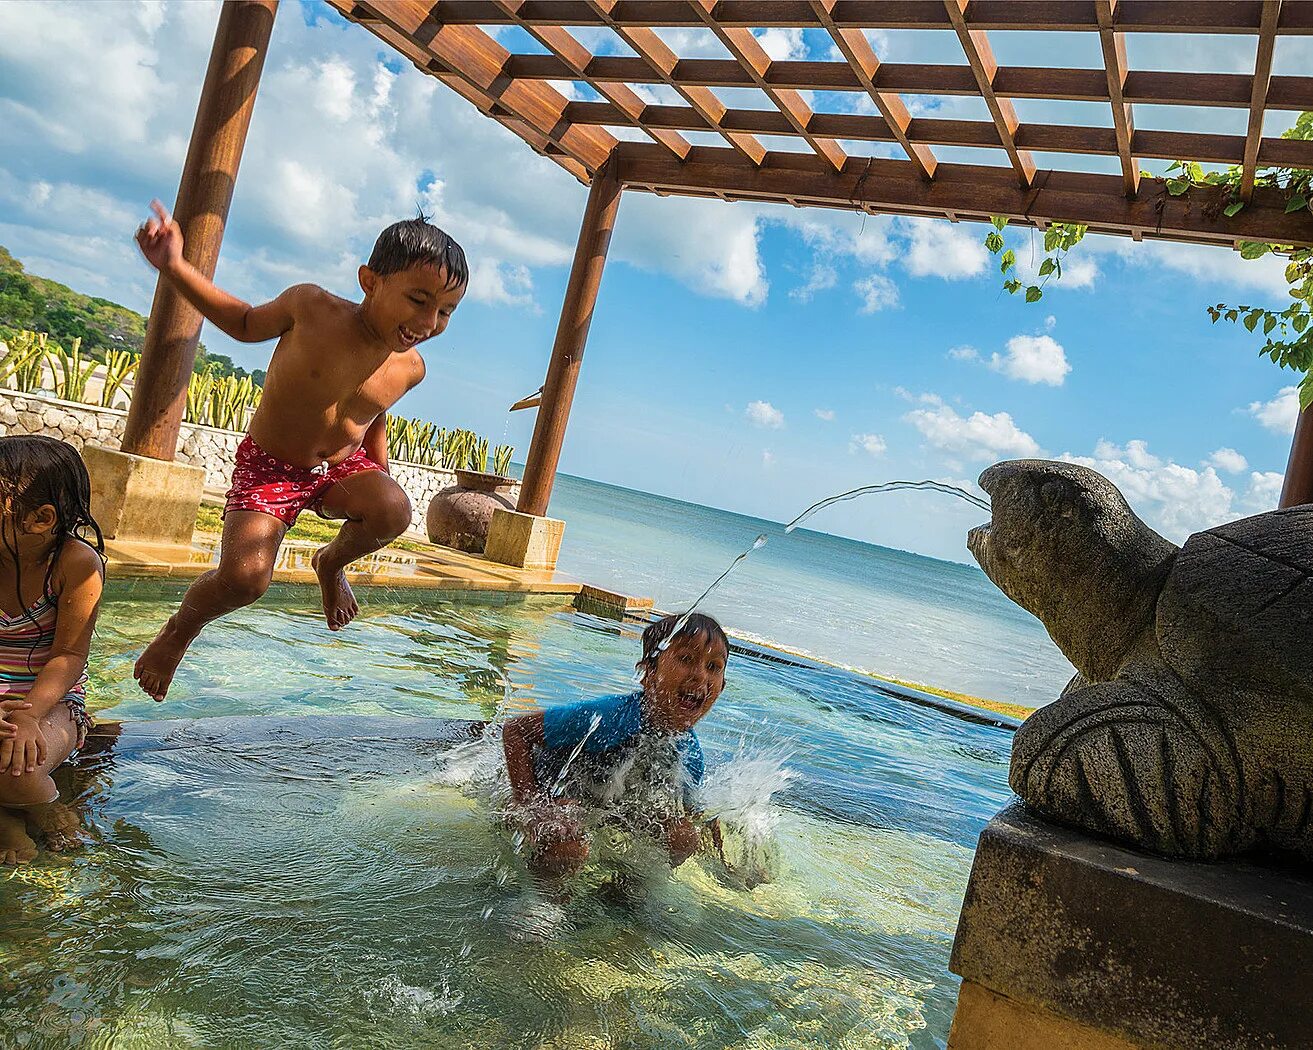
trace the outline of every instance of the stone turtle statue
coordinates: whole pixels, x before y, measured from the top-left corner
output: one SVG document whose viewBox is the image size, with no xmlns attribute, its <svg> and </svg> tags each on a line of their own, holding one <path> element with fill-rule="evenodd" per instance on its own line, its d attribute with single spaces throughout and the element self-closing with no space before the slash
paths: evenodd
<svg viewBox="0 0 1313 1050">
<path fill-rule="evenodd" d="M 1023 460 L 999 463 L 983 472 L 979 483 L 992 499 L 992 521 L 970 532 L 967 546 L 989 577 L 1013 600 L 1038 617 L 1078 672 L 1057 701 L 1030 716 L 1015 735 L 1010 784 L 1029 807 L 1048 818 L 1170 856 L 1209 860 L 1263 846 L 1292 851 L 1313 862 L 1313 505 L 1267 512 L 1195 534 L 1179 548 L 1142 523 L 1112 483 L 1093 470 L 1071 463 Z"/>
</svg>

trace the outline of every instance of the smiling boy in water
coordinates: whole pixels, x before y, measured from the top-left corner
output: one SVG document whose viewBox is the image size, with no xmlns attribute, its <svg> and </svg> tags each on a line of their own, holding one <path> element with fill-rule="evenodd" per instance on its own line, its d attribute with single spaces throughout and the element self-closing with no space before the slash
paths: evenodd
<svg viewBox="0 0 1313 1050">
<path fill-rule="evenodd" d="M 523 831 L 530 845 L 530 867 L 538 874 L 564 878 L 580 869 L 589 855 L 589 840 L 578 818 L 578 802 L 607 806 L 632 802 L 643 810 L 639 824 L 663 845 L 674 868 L 696 853 L 700 841 L 697 827 L 688 814 L 693 788 L 700 784 L 706 763 L 693 726 L 705 716 L 723 690 L 729 640 L 713 618 L 694 612 L 676 632 L 681 617 L 671 615 L 647 626 L 642 637 L 642 657 L 637 666 L 643 688 L 633 693 L 579 701 L 511 720 L 504 726 L 502 739 L 514 805 L 523 817 Z"/>
<path fill-rule="evenodd" d="M 268 589 L 281 540 L 303 509 L 344 522 L 336 538 L 313 556 L 329 630 L 339 630 L 354 618 L 359 609 L 343 572 L 349 563 L 388 544 L 410 526 L 411 508 L 406 494 L 387 472 L 386 411 L 424 377 L 426 368 L 417 345 L 443 333 L 468 284 L 468 267 L 461 247 L 422 217 L 392 224 L 379 236 L 368 263 L 357 271 L 364 302 L 350 302 L 311 284 L 294 285 L 269 302 L 255 307 L 223 291 L 183 258 L 183 231 L 157 200 L 153 217 L 138 230 L 136 238 L 144 257 L 217 328 L 240 342 L 278 341 L 271 358 L 261 400 L 239 449 L 225 508 L 220 564 L 191 584 L 179 607 L 136 663 L 134 674 L 144 691 L 158 701 L 164 698 L 182 656 L 208 622 L 256 601 Z"/>
</svg>

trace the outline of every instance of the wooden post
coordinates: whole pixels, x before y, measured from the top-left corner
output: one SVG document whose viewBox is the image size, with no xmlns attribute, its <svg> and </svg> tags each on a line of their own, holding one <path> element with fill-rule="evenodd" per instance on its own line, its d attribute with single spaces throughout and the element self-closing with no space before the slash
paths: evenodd
<svg viewBox="0 0 1313 1050">
<path fill-rule="evenodd" d="M 184 257 L 208 277 L 213 276 L 275 16 L 278 0 L 226 0 L 221 11 L 174 209 L 185 238 Z M 125 452 L 172 462 L 174 457 L 203 317 L 161 277 L 157 285 L 121 448 Z"/>
<path fill-rule="evenodd" d="M 608 164 L 597 172 L 591 185 L 537 417 L 525 469 L 517 511 L 541 517 L 547 511 L 587 337 L 621 197 L 621 187 Z"/>
<path fill-rule="evenodd" d="M 1285 507 L 1313 503 L 1313 407 L 1300 413 L 1296 426 L 1279 505 Z"/>
</svg>

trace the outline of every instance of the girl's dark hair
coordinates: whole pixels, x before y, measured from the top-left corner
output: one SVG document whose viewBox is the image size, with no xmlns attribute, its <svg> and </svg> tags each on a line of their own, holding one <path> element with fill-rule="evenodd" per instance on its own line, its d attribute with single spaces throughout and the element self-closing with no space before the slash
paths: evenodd
<svg viewBox="0 0 1313 1050">
<path fill-rule="evenodd" d="M 0 436 L 0 509 L 19 520 L 47 504 L 55 508 L 54 546 L 43 583 L 42 596 L 49 596 L 54 568 L 65 541 L 72 536 L 90 545 L 104 558 L 104 537 L 90 510 L 91 486 L 86 468 L 78 452 L 64 441 L 41 435 Z M 19 606 L 27 610 L 22 598 L 19 556 L 8 529 L 0 529 L 6 551 L 15 561 Z"/>
<path fill-rule="evenodd" d="M 651 623 L 642 633 L 642 656 L 636 667 L 641 671 L 649 670 L 654 666 L 663 644 L 674 632 L 676 627 L 683 618 L 683 614 L 673 614 Z M 728 656 L 729 646 L 728 639 L 721 625 L 713 618 L 704 614 L 695 612 L 688 615 L 679 633 L 692 637 L 721 642 Z"/>
<path fill-rule="evenodd" d="M 386 228 L 378 237 L 367 265 L 375 274 L 386 275 L 402 271 L 417 265 L 430 265 L 446 274 L 446 288 L 456 288 L 468 285 L 469 271 L 464 251 L 458 243 L 442 230 L 431 224 L 421 210 L 416 218 L 395 223 Z"/>
</svg>

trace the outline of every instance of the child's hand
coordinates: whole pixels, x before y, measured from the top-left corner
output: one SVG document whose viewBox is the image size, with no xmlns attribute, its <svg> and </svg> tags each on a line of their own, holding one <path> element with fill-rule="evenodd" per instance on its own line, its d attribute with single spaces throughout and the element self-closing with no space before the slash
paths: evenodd
<svg viewBox="0 0 1313 1050">
<path fill-rule="evenodd" d="M 27 715 L 17 714 L 11 719 L 16 731 L 13 735 L 0 740 L 0 774 L 7 772 L 13 776 L 19 776 L 26 772 L 33 772 L 46 760 L 46 742 L 37 720 Z"/>
<path fill-rule="evenodd" d="M 143 255 L 157 270 L 165 271 L 182 258 L 183 235 L 180 227 L 160 201 L 155 200 L 150 204 L 154 215 L 136 231 L 136 240 Z"/>
<path fill-rule="evenodd" d="M 30 709 L 32 705 L 25 700 L 20 698 L 0 700 L 0 739 L 13 737 L 17 732 L 17 726 L 5 717 L 11 713 Z"/>
</svg>

